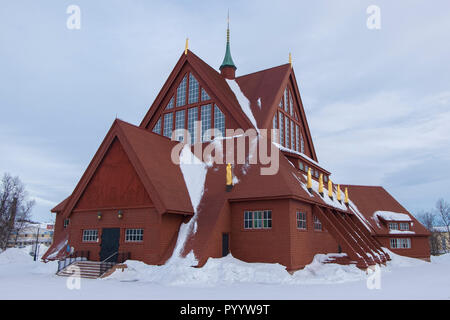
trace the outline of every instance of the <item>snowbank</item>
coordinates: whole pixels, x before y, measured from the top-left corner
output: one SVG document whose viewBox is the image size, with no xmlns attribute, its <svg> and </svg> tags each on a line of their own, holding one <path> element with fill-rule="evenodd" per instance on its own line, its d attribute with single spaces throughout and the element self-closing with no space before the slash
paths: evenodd
<svg viewBox="0 0 450 320">
<path fill-rule="evenodd" d="M 135 281 L 150 282 L 165 285 L 211 286 L 238 283 L 281 284 L 291 285 L 298 284 L 317 284 L 340 283 L 365 279 L 366 273 L 353 265 L 345 266 L 334 264 L 326 264 L 322 263 L 330 256 L 321 254 L 315 256 L 312 262 L 303 269 L 296 272 L 292 275 L 287 272 L 284 266 L 279 264 L 257 263 L 248 263 L 235 259 L 231 254 L 223 258 L 209 259 L 207 263 L 201 268 L 194 268 L 190 267 L 186 264 L 179 264 L 171 263 L 161 266 L 151 266 L 138 261 L 127 261 L 128 268 L 123 271 L 118 270 L 104 280 Z"/>
</svg>

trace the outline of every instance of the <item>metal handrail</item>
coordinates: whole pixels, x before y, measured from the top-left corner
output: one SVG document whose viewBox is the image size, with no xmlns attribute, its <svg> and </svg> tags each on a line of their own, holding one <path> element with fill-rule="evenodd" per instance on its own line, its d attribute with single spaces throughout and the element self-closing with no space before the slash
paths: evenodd
<svg viewBox="0 0 450 320">
<path fill-rule="evenodd" d="M 111 258 L 120 252 L 118 251 L 114 253 L 102 261 L 101 260 L 102 263 L 107 262 L 107 260 Z"/>
</svg>

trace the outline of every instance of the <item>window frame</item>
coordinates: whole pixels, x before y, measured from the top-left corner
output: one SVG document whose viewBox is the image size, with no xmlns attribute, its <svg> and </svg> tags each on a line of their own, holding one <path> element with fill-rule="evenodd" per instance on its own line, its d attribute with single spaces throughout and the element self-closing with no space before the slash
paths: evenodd
<svg viewBox="0 0 450 320">
<path fill-rule="evenodd" d="M 273 227 L 273 222 L 272 211 L 274 210 L 268 209 L 253 209 L 251 210 L 244 210 L 243 221 L 244 222 L 243 227 L 243 231 L 256 231 L 271 230 Z"/>
<path fill-rule="evenodd" d="M 323 232 L 324 228 L 323 230 L 323 225 L 320 220 L 317 216 L 318 215 L 313 215 L 313 227 L 314 231 L 321 232 Z M 316 226 L 320 226 L 320 230 L 318 227 Z"/>
<path fill-rule="evenodd" d="M 176 112 L 178 111 L 185 110 L 185 117 L 184 129 L 188 131 L 188 110 L 197 107 L 197 117 L 196 121 L 202 122 L 202 106 L 210 104 L 211 117 L 210 121 L 210 129 L 216 129 L 215 124 L 215 108 L 216 106 L 223 115 L 224 121 L 224 132 L 222 133 L 225 137 L 228 117 L 224 109 L 210 95 L 207 88 L 201 85 L 198 75 L 192 70 L 188 68 L 179 78 L 180 80 L 175 88 L 173 93 L 169 96 L 171 97 L 167 103 L 165 108 L 160 112 L 161 124 L 160 135 L 164 137 L 171 138 L 164 135 L 165 125 L 164 118 L 167 113 L 172 113 L 172 132 L 176 127 Z M 195 78 L 198 83 L 197 101 L 190 103 L 189 100 L 189 91 L 191 87 L 190 81 L 191 79 L 191 75 Z M 183 80 L 186 76 L 185 101 L 184 105 L 177 106 L 177 100 L 178 88 Z M 215 138 L 214 134 L 210 140 L 203 140 L 203 131 L 199 142 L 208 142 Z M 172 98 L 174 100 L 172 108 L 167 109 L 167 105 Z M 203 90 L 207 96 L 201 94 Z M 152 131 L 156 124 L 156 123 L 152 126 Z"/>
<path fill-rule="evenodd" d="M 98 229 L 83 229 L 82 236 L 82 242 L 85 243 L 97 243 L 99 240 L 98 233 Z M 94 238 L 95 236 L 95 240 Z"/>
<path fill-rule="evenodd" d="M 144 229 L 142 228 L 126 228 L 125 230 L 125 234 L 124 241 L 127 243 L 143 243 L 144 241 Z M 129 237 L 139 237 L 142 239 L 129 239 Z M 142 231 L 139 235 L 137 231 Z M 129 230 L 130 232 L 132 234 L 129 234 Z"/>
<path fill-rule="evenodd" d="M 298 230 L 302 231 L 306 231 L 308 230 L 307 221 L 307 214 L 305 211 L 297 210 L 296 213 L 296 225 Z M 302 224 L 303 224 L 304 222 L 304 227 L 299 226 Z M 302 214 L 304 216 L 302 217 Z"/>
</svg>

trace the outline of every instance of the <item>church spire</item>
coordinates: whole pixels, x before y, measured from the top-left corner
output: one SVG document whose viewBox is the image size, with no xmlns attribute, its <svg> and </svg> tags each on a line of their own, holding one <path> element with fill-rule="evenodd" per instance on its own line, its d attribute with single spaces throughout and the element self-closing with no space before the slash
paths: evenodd
<svg viewBox="0 0 450 320">
<path fill-rule="evenodd" d="M 220 69 L 222 76 L 228 79 L 234 79 L 235 77 L 235 71 L 237 68 L 234 63 L 231 56 L 230 43 L 230 39 L 229 18 L 229 14 L 228 12 L 227 23 L 227 34 L 226 51 L 224 59 L 219 69 Z"/>
</svg>

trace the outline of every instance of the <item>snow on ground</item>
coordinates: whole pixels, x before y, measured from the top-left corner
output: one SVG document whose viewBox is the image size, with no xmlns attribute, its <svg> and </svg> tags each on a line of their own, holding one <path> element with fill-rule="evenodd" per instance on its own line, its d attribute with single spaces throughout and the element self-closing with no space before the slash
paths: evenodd
<svg viewBox="0 0 450 320">
<path fill-rule="evenodd" d="M 334 264 L 322 264 L 327 255 L 316 255 L 312 263 L 291 275 L 286 272 L 282 266 L 277 264 L 247 263 L 237 260 L 230 255 L 224 258 L 212 259 L 202 268 L 193 268 L 184 263 L 174 263 L 162 266 L 151 266 L 135 261 L 128 261 L 129 268 L 125 272 L 117 271 L 110 277 L 103 279 L 81 279 L 80 289 L 69 290 L 66 284 L 70 278 L 56 276 L 57 263 L 34 262 L 26 249 L 9 249 L 0 254 L 0 299 L 450 299 L 450 254 L 432 258 L 430 263 L 389 253 L 393 259 L 387 266 L 381 268 L 380 278 L 380 289 L 368 289 L 366 283 L 369 275 L 353 266 L 342 266 Z"/>
</svg>

